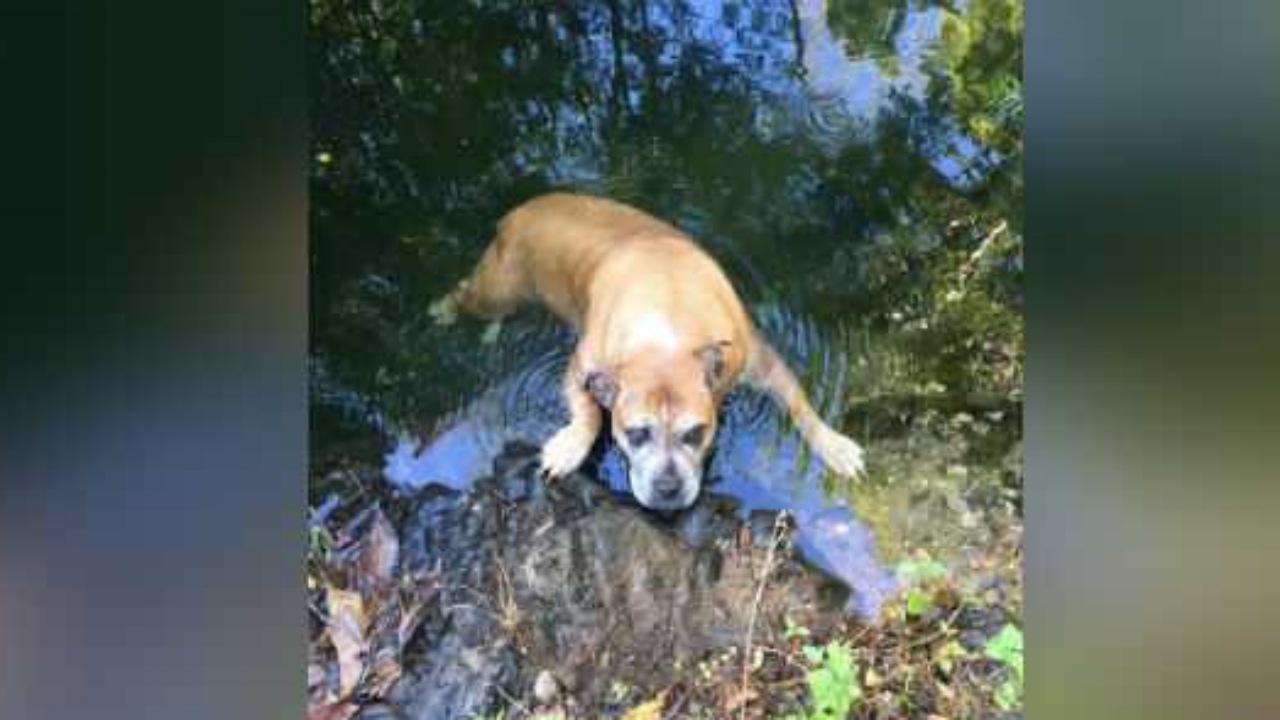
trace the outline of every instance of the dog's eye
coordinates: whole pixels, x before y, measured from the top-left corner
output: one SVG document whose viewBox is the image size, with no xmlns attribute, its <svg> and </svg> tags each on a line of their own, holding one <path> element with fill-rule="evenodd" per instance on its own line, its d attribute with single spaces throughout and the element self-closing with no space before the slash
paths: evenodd
<svg viewBox="0 0 1280 720">
<path fill-rule="evenodd" d="M 626 437 L 629 445 L 633 447 L 638 447 L 643 445 L 650 441 L 652 435 L 649 427 L 638 427 L 625 430 Z"/>
<path fill-rule="evenodd" d="M 685 444 L 691 446 L 699 446 L 703 441 L 706 429 L 706 425 L 697 425 L 684 432 L 681 436 L 681 441 Z"/>
</svg>

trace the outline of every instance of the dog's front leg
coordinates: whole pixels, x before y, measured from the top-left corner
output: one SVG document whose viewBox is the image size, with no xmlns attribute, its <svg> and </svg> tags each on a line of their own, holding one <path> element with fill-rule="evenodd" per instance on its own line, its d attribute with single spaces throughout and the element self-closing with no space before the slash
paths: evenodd
<svg viewBox="0 0 1280 720">
<path fill-rule="evenodd" d="M 842 476 L 851 477 L 864 474 L 863 450 L 856 442 L 827 425 L 812 408 L 797 380 L 774 350 L 762 339 L 757 337 L 744 379 L 751 385 L 768 393 L 776 402 L 787 410 L 798 430 L 807 443 L 829 468 Z"/>
<path fill-rule="evenodd" d="M 577 469 L 585 459 L 595 441 L 601 426 L 602 412 L 596 401 L 587 389 L 581 376 L 577 361 L 571 363 L 564 380 L 563 391 L 571 416 L 569 423 L 560 429 L 544 445 L 541 452 L 541 470 L 544 475 L 551 478 L 563 477 Z"/>
</svg>

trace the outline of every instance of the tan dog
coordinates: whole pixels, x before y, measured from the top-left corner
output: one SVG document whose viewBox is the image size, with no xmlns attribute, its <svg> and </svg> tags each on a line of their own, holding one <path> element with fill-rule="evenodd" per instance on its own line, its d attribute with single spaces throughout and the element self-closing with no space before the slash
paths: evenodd
<svg viewBox="0 0 1280 720">
<path fill-rule="evenodd" d="M 525 300 L 538 300 L 579 332 L 579 340 L 562 386 L 572 419 L 541 448 L 542 470 L 551 477 L 564 476 L 582 464 L 602 426 L 601 406 L 610 410 L 612 436 L 627 459 L 630 489 L 642 505 L 667 511 L 692 506 L 700 491 L 703 462 L 717 430 L 717 408 L 728 390 L 739 380 L 766 391 L 787 410 L 804 439 L 831 469 L 848 477 L 863 471 L 863 451 L 855 442 L 828 426 L 817 416 L 791 372 L 757 332 L 731 284 L 714 260 L 680 230 L 636 209 L 606 199 L 559 193 L 535 198 L 508 213 L 472 275 L 430 308 L 438 322 L 452 323 L 458 309 L 497 321 Z"/>
</svg>

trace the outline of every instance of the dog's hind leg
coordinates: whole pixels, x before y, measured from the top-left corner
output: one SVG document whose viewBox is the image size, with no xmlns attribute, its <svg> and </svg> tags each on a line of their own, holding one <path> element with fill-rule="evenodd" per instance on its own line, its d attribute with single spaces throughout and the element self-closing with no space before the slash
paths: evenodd
<svg viewBox="0 0 1280 720">
<path fill-rule="evenodd" d="M 447 325 L 455 321 L 459 311 L 492 321 L 484 336 L 485 343 L 496 341 L 501 319 L 512 312 L 526 298 L 524 274 L 515 244 L 502 232 L 490 244 L 469 277 L 461 281 L 444 297 L 432 304 L 429 312 L 438 324 Z"/>
<path fill-rule="evenodd" d="M 863 450 L 856 442 L 827 425 L 811 406 L 802 388 L 783 360 L 769 344 L 757 335 L 744 379 L 750 385 L 768 393 L 781 407 L 785 408 L 804 440 L 830 469 L 845 477 L 853 477 L 864 473 Z"/>
</svg>

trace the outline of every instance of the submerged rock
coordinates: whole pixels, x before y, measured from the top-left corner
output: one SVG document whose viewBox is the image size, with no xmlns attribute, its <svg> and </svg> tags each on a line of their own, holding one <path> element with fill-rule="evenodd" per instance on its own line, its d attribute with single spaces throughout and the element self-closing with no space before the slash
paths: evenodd
<svg viewBox="0 0 1280 720">
<path fill-rule="evenodd" d="M 739 522 L 733 504 L 714 497 L 671 519 L 644 510 L 581 474 L 548 483 L 537 477 L 537 448 L 511 445 L 496 459 L 494 473 L 467 492 L 429 491 L 410 520 L 403 541 L 406 562 L 441 572 L 441 599 L 405 659 L 405 676 L 390 698 L 406 717 L 427 720 L 459 719 L 490 712 L 516 701 L 532 706 L 539 674 L 550 671 L 541 684 L 552 682 L 583 707 L 600 707 L 616 680 L 634 688 L 665 688 L 708 651 L 742 645 L 769 554 L 770 537 Z M 755 629 L 756 641 L 768 641 L 784 614 L 796 623 L 817 629 L 842 621 L 847 589 L 800 562 L 788 545 L 779 549 L 761 595 Z"/>
</svg>

